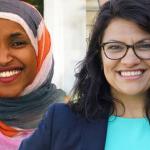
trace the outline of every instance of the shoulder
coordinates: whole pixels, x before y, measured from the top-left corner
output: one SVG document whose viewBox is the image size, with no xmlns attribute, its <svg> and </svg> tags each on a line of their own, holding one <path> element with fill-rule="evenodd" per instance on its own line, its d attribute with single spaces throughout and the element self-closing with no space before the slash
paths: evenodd
<svg viewBox="0 0 150 150">
<path fill-rule="evenodd" d="M 93 126 L 93 127 L 98 125 L 104 127 L 102 126 L 107 124 L 107 119 L 90 120 L 85 117 L 84 117 L 79 114 L 74 112 L 68 104 L 62 103 L 56 103 L 51 105 L 50 105 L 49 109 L 46 115 L 46 124 L 50 124 L 48 126 L 52 128 L 50 129 L 54 132 L 55 131 L 61 131 L 68 130 L 67 132 L 71 129 L 70 131 L 72 132 L 72 128 L 74 131 L 74 127 L 78 130 L 82 128 L 83 127 L 89 127 L 89 128 Z"/>
<path fill-rule="evenodd" d="M 55 103 L 51 105 L 50 105 L 48 109 L 48 113 L 58 113 L 63 112 L 64 113 L 72 111 L 71 110 L 68 104 L 64 103 Z"/>
<path fill-rule="evenodd" d="M 47 113 L 46 114 L 47 121 L 48 119 L 51 122 L 55 123 L 57 125 L 61 124 L 62 125 L 63 123 L 66 127 L 66 123 L 68 126 L 68 123 L 75 122 L 78 120 L 78 121 L 84 119 L 81 116 L 72 111 L 72 110 L 68 104 L 62 103 L 57 103 L 50 105 Z"/>
<path fill-rule="evenodd" d="M 104 132 L 105 132 L 105 128 L 104 123 L 101 128 L 100 122 L 91 121 L 87 121 L 87 119 L 83 117 L 78 114 L 74 113 L 68 104 L 60 103 L 50 104 L 48 111 L 43 118 L 39 126 L 32 136 L 28 139 L 24 140 L 21 146 L 20 150 L 34 149 L 39 150 L 43 150 L 43 146 L 45 150 L 53 149 L 57 150 L 60 149 L 64 150 L 66 149 L 70 149 L 70 146 L 75 148 L 73 149 L 81 149 L 80 145 L 81 146 L 85 140 L 89 142 L 90 141 L 96 137 L 98 139 L 102 139 L 99 137 L 102 137 L 100 133 L 103 135 L 106 135 L 102 133 Z M 92 145 L 95 145 L 95 140 L 93 140 L 94 144 Z"/>
</svg>

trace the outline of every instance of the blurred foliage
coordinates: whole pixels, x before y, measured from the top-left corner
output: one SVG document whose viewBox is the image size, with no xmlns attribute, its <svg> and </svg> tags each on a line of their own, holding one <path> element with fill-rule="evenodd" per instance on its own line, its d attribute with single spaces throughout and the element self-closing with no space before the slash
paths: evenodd
<svg viewBox="0 0 150 150">
<path fill-rule="evenodd" d="M 44 12 L 43 14 L 44 8 L 44 0 L 23 0 L 30 3 L 36 7 L 40 12 L 43 16 Z"/>
</svg>

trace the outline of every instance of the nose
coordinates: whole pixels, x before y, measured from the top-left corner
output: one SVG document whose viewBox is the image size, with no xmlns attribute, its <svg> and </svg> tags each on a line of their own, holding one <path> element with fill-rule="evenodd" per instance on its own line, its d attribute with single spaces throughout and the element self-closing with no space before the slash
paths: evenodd
<svg viewBox="0 0 150 150">
<path fill-rule="evenodd" d="M 121 60 L 121 63 L 127 66 L 128 67 L 132 67 L 139 64 L 141 61 L 141 59 L 136 56 L 132 48 L 129 48 L 125 56 L 125 58 L 124 56 Z"/>
<path fill-rule="evenodd" d="M 5 66 L 9 64 L 12 60 L 13 59 L 8 49 L 3 47 L 4 48 L 0 47 L 0 66 Z"/>
</svg>

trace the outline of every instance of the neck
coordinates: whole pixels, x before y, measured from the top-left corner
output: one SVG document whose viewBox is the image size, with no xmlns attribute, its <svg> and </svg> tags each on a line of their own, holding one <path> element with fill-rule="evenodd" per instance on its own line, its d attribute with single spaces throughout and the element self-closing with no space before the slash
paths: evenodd
<svg viewBox="0 0 150 150">
<path fill-rule="evenodd" d="M 128 96 L 130 95 L 118 94 L 118 93 L 114 95 L 115 94 L 113 94 L 115 98 L 121 102 L 121 103 L 117 102 L 115 102 L 116 112 L 117 110 L 116 114 L 119 116 L 131 118 L 138 118 L 145 117 L 145 107 L 144 109 L 145 103 L 145 97 L 147 96 L 141 95 L 132 95 Z M 122 102 L 123 106 L 121 105 Z"/>
</svg>

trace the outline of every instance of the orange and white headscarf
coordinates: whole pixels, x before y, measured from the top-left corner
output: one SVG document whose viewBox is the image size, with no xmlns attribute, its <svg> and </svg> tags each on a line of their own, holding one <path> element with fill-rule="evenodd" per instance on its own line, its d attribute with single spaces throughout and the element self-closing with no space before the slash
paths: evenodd
<svg viewBox="0 0 150 150">
<path fill-rule="evenodd" d="M 22 1 L 16 0 L 0 0 L 0 18 L 8 19 L 13 21 L 19 24 L 23 27 L 31 41 L 32 44 L 35 50 L 37 59 L 37 74 L 34 80 L 31 85 L 27 86 L 23 92 L 22 91 L 21 95 L 24 95 L 29 93 L 34 90 L 35 90 L 47 79 L 48 75 L 53 68 L 53 64 L 51 46 L 51 42 L 49 33 L 45 25 L 42 17 L 38 11 L 31 5 Z"/>
<path fill-rule="evenodd" d="M 23 129 L 28 129 L 32 128 L 32 129 L 36 128 L 43 115 L 48 109 L 48 105 L 54 102 L 59 101 L 64 99 L 65 93 L 62 89 L 57 89 L 55 85 L 51 83 L 51 81 L 53 74 L 53 68 L 54 64 L 52 55 L 50 35 L 45 25 L 42 17 L 36 8 L 29 4 L 23 1 L 15 0 L 0 0 L 0 18 L 7 19 L 15 22 L 19 24 L 23 27 L 31 41 L 32 44 L 35 50 L 37 63 L 37 74 L 35 78 L 31 84 L 26 87 L 18 97 L 12 98 L 0 98 L 0 130 L 3 134 L 6 129 L 6 125 Z M 12 129 L 11 135 L 15 133 Z M 2 126 L 2 123 L 7 124 Z M 7 133 L 10 129 L 5 132 Z"/>
</svg>

